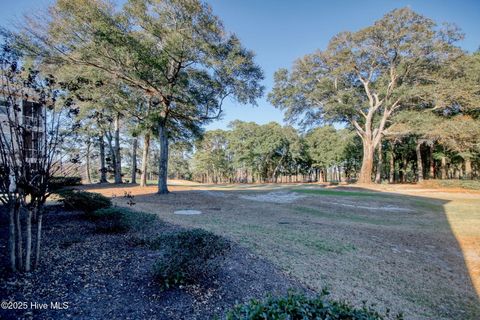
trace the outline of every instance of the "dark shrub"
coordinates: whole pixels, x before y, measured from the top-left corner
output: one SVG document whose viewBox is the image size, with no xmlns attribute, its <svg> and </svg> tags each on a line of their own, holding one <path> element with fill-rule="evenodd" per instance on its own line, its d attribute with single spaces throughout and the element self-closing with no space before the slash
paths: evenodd
<svg viewBox="0 0 480 320">
<path fill-rule="evenodd" d="M 49 183 L 49 187 L 51 191 L 57 191 L 63 188 L 68 187 L 81 185 L 81 177 L 56 176 L 58 177 L 51 177 Z"/>
<path fill-rule="evenodd" d="M 195 229 L 162 236 L 151 242 L 151 246 L 163 248 L 164 252 L 163 256 L 155 265 L 154 270 L 156 278 L 161 284 L 162 288 L 170 288 L 181 284 L 194 283 L 207 279 L 215 275 L 221 261 L 226 253 L 230 248 L 229 242 L 223 238 L 212 233 L 201 229 Z"/>
<path fill-rule="evenodd" d="M 231 311 L 227 313 L 226 320 L 249 320 L 272 319 L 310 319 L 321 320 L 328 319 L 334 320 L 338 319 L 353 320 L 379 320 L 389 318 L 389 310 L 383 315 L 374 310 L 373 307 L 364 306 L 361 308 L 356 308 L 344 302 L 333 301 L 326 299 L 328 292 L 324 290 L 317 298 L 308 298 L 301 294 L 290 293 L 285 297 L 270 297 L 263 301 L 253 299 L 247 304 L 235 306 Z M 395 319 L 403 319 L 403 315 L 397 315 Z"/>
<path fill-rule="evenodd" d="M 132 229 L 141 229 L 145 227 L 157 217 L 152 214 L 134 211 L 124 208 L 116 208 L 106 208 L 97 210 L 87 214 L 88 218 L 95 222 L 97 232 L 112 233 L 125 232 Z"/>
<path fill-rule="evenodd" d="M 111 207 L 112 204 L 110 199 L 98 193 L 92 193 L 83 191 L 73 190 L 62 190 L 59 194 L 62 198 L 65 209 L 70 210 L 80 210 L 86 213 L 90 213 L 98 209 L 106 208 Z"/>
</svg>

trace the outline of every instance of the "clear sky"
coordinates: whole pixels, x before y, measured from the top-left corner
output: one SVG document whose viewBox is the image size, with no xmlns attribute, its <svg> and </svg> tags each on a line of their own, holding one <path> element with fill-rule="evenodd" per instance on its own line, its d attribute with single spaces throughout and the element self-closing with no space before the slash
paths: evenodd
<svg viewBox="0 0 480 320">
<path fill-rule="evenodd" d="M 257 53 L 256 62 L 262 66 L 265 73 L 265 84 L 267 94 L 273 85 L 273 74 L 278 68 L 289 67 L 295 59 L 318 49 L 324 49 L 332 36 L 341 31 L 354 31 L 371 24 L 392 9 L 407 6 L 439 23 L 446 22 L 457 24 L 465 34 L 465 39 L 460 44 L 465 50 L 474 51 L 480 47 L 480 0 L 420 0 L 416 1 L 358 0 L 326 1 L 312 0 L 208 0 L 214 11 L 223 21 L 227 30 L 236 33 L 246 47 Z M 258 107 L 238 105 L 230 101 L 226 102 L 223 119 L 210 124 L 206 129 L 226 128 L 229 122 L 235 119 L 265 123 L 272 121 L 282 122 L 283 116 L 281 112 L 270 105 L 265 97 L 258 101 Z M 53 0 L 0 0 L 0 24 L 7 27 L 14 17 L 21 17 L 21 13 L 44 8 Z"/>
</svg>

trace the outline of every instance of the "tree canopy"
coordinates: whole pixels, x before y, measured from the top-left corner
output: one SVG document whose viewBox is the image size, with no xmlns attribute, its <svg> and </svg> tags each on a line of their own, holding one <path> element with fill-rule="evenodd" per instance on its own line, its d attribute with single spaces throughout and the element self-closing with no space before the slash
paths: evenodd
<svg viewBox="0 0 480 320">
<path fill-rule="evenodd" d="M 432 20 L 422 16 L 407 8 L 393 10 L 372 25 L 356 32 L 342 32 L 332 38 L 327 48 L 305 56 L 294 63 L 292 70 L 281 69 L 275 73 L 275 85 L 268 99 L 276 106 L 284 110 L 286 119 L 308 126 L 320 122 L 338 121 L 347 123 L 353 127 L 363 141 L 363 161 L 359 182 L 370 183 L 372 178 L 373 158 L 374 151 L 380 142 L 391 116 L 400 109 L 416 105 L 429 105 L 437 103 L 426 93 L 434 85 L 438 83 L 443 75 L 435 72 L 451 60 L 459 57 L 463 53 L 452 44 L 461 38 L 461 34 L 456 29 L 451 27 L 440 29 Z"/>
</svg>

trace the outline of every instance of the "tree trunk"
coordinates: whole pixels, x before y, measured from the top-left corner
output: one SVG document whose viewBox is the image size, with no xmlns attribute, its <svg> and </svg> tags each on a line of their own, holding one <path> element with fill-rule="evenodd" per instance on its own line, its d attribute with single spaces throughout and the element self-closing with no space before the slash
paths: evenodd
<svg viewBox="0 0 480 320">
<path fill-rule="evenodd" d="M 106 173 L 105 156 L 105 145 L 104 138 L 103 134 L 99 136 L 99 143 L 100 163 L 100 183 L 106 183 L 107 181 Z"/>
<path fill-rule="evenodd" d="M 168 136 L 166 127 L 164 121 L 159 123 L 158 129 L 159 133 L 160 153 L 159 158 L 158 189 L 157 194 L 167 194 L 168 192 L 167 182 L 168 166 Z"/>
<path fill-rule="evenodd" d="M 142 155 L 142 156 L 141 179 L 140 184 L 141 187 L 145 187 L 147 183 L 147 179 L 148 159 L 150 143 L 150 132 L 147 132 L 144 136 L 144 143 Z"/>
<path fill-rule="evenodd" d="M 16 207 L 16 222 L 15 220 L 16 225 L 17 245 L 16 244 L 17 250 L 17 267 L 18 269 L 22 269 L 24 268 L 23 259 L 23 242 L 22 229 L 20 215 L 21 215 L 18 201 L 15 205 Z"/>
<path fill-rule="evenodd" d="M 441 174 L 441 178 L 442 180 L 447 178 L 447 168 L 446 157 L 442 155 L 441 160 L 441 169 L 440 167 Z"/>
<path fill-rule="evenodd" d="M 382 179 L 383 160 L 382 145 L 381 141 L 378 146 L 377 152 L 378 156 L 377 168 L 376 172 L 375 183 L 380 184 Z"/>
<path fill-rule="evenodd" d="M 9 236 L 8 240 L 10 255 L 10 263 L 12 271 L 15 272 L 16 270 L 16 260 L 15 233 L 15 222 L 16 206 L 12 205 L 9 212 Z"/>
<path fill-rule="evenodd" d="M 42 227 L 43 213 L 41 209 L 39 213 L 38 211 L 37 229 L 36 242 L 35 259 L 34 266 L 35 270 L 38 267 L 40 259 L 41 238 Z"/>
<path fill-rule="evenodd" d="M 423 166 L 421 152 L 421 146 L 423 143 L 423 141 L 421 140 L 417 140 L 416 148 L 417 166 L 417 180 L 418 182 L 422 182 L 424 179 L 423 170 Z"/>
<path fill-rule="evenodd" d="M 367 140 L 368 139 L 363 139 L 363 154 L 362 165 L 358 181 L 360 183 L 368 184 L 372 183 L 373 162 L 375 149 L 374 146 L 373 141 Z"/>
<path fill-rule="evenodd" d="M 27 215 L 26 228 L 26 248 L 25 267 L 25 271 L 28 272 L 31 270 L 31 259 L 32 239 L 32 209 L 29 208 L 28 211 Z"/>
<path fill-rule="evenodd" d="M 434 143 L 432 143 L 429 149 L 430 153 L 430 160 L 429 177 L 430 179 L 434 179 L 435 177 L 434 158 Z"/>
<path fill-rule="evenodd" d="M 137 161 L 137 155 L 138 141 L 137 137 L 135 137 L 133 138 L 132 149 L 132 166 L 131 171 L 132 169 L 131 176 L 131 183 L 135 184 L 136 182 Z"/>
<path fill-rule="evenodd" d="M 91 179 L 90 170 L 90 149 L 91 145 L 90 140 L 88 143 L 87 141 L 86 156 L 86 166 L 85 171 L 87 183 L 90 184 L 92 183 Z"/>
<path fill-rule="evenodd" d="M 469 156 L 465 156 L 464 159 L 465 171 L 465 175 L 466 179 L 472 179 L 472 171 L 471 158 Z"/>
<path fill-rule="evenodd" d="M 394 147 L 394 143 L 392 140 L 390 143 L 390 150 L 389 169 L 389 183 L 393 184 L 395 179 L 395 160 Z"/>
<path fill-rule="evenodd" d="M 121 162 L 120 141 L 120 113 L 116 113 L 115 118 L 114 124 L 114 128 L 115 150 L 114 148 L 115 156 L 114 169 L 115 173 L 115 183 L 118 184 L 124 183 L 122 181 L 122 169 Z"/>
</svg>

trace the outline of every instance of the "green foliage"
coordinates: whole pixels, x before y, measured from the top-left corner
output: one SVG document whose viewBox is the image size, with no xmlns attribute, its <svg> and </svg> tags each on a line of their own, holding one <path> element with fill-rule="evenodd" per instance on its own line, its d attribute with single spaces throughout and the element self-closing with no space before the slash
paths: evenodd
<svg viewBox="0 0 480 320">
<path fill-rule="evenodd" d="M 169 178 L 190 180 L 192 175 L 190 166 L 192 146 L 191 143 L 185 142 L 177 142 L 169 146 L 169 159 L 168 174 Z"/>
<path fill-rule="evenodd" d="M 49 183 L 49 189 L 52 191 L 57 191 L 63 188 L 81 185 L 81 177 L 69 176 L 54 176 L 56 177 L 51 177 Z"/>
<path fill-rule="evenodd" d="M 166 289 L 183 284 L 194 283 L 213 277 L 219 266 L 221 259 L 230 250 L 230 245 L 228 241 L 223 238 L 212 233 L 201 229 L 194 229 L 176 233 L 163 235 L 155 239 L 150 242 L 151 247 L 163 249 L 163 256 L 156 263 L 154 267 L 155 276 L 163 289 Z"/>
<path fill-rule="evenodd" d="M 275 73 L 273 90 L 269 95 L 269 102 L 284 111 L 286 119 L 306 127 L 327 122 L 343 122 L 355 129 L 363 144 L 363 159 L 359 181 L 363 183 L 371 183 L 374 152 L 391 123 L 390 119 L 399 111 L 413 105 L 417 106 L 441 108 L 437 94 L 431 94 L 441 82 L 445 82 L 445 74 L 439 71 L 463 55 L 462 51 L 453 44 L 462 37 L 458 30 L 446 27 L 442 29 L 437 27 L 435 22 L 407 8 L 401 8 L 389 12 L 370 26 L 354 32 L 342 32 L 333 37 L 325 50 L 320 50 L 296 60 L 291 70 L 281 69 Z M 454 109 L 458 105 L 450 99 L 451 105 Z"/>
<path fill-rule="evenodd" d="M 323 168 L 341 164 L 346 157 L 347 146 L 353 143 L 353 138 L 354 136 L 351 131 L 345 130 L 337 130 L 332 126 L 322 126 L 314 129 L 308 132 L 305 138 L 308 148 L 308 152 L 312 161 L 312 166 L 318 168 Z"/>
<path fill-rule="evenodd" d="M 309 159 L 303 139 L 294 128 L 287 126 L 282 127 L 277 123 L 272 122 L 264 125 L 260 125 L 250 122 L 235 121 L 230 124 L 231 130 L 227 131 L 222 130 L 208 131 L 201 140 L 197 142 L 196 152 L 193 159 L 193 170 L 198 180 L 202 175 L 214 182 L 232 181 L 237 178 L 239 182 L 246 182 L 247 176 L 262 181 L 275 181 L 279 175 L 295 174 L 299 170 L 307 174 L 309 167 Z M 241 178 L 236 174 L 241 172 Z"/>
<path fill-rule="evenodd" d="M 152 214 L 148 213 L 134 211 L 124 208 L 113 207 L 111 208 L 103 208 L 87 214 L 87 218 L 88 218 L 95 222 L 97 232 L 108 233 L 115 233 L 126 232 L 130 230 L 140 230 L 147 227 L 151 222 L 155 220 L 156 216 Z"/>
<path fill-rule="evenodd" d="M 63 198 L 60 200 L 64 205 L 65 209 L 70 210 L 80 210 L 86 213 L 90 213 L 98 209 L 101 209 L 111 207 L 112 203 L 110 199 L 98 193 L 94 193 L 76 190 L 63 190 L 58 193 Z"/>
<path fill-rule="evenodd" d="M 322 320 L 320 319 L 331 320 L 337 319 L 354 320 L 381 320 L 389 317 L 389 310 L 384 316 L 373 308 L 365 305 L 361 308 L 354 307 L 344 302 L 335 301 L 326 299 L 328 292 L 324 289 L 321 294 L 315 298 L 309 298 L 301 294 L 296 294 L 291 292 L 285 297 L 268 297 L 265 301 L 261 301 L 254 299 L 247 304 L 235 306 L 232 310 L 227 313 L 226 320 L 233 320 L 292 319 L 311 319 Z M 403 319 L 403 315 L 398 315 L 396 319 Z"/>
</svg>

